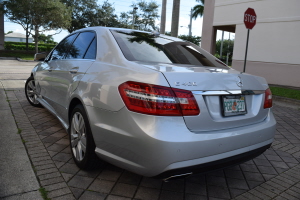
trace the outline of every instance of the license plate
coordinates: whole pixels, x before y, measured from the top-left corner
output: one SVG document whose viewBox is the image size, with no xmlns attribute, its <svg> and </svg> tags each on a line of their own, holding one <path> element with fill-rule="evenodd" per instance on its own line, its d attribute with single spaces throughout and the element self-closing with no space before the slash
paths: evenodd
<svg viewBox="0 0 300 200">
<path fill-rule="evenodd" d="M 247 113 L 246 107 L 245 96 L 241 95 L 232 95 L 228 96 L 222 96 L 223 110 L 223 115 L 226 116 L 242 115 Z"/>
</svg>

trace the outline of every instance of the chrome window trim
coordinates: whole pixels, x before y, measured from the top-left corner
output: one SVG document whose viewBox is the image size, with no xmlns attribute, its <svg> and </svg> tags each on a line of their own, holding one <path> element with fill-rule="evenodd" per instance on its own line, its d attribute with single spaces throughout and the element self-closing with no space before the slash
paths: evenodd
<svg viewBox="0 0 300 200">
<path fill-rule="evenodd" d="M 193 91 L 191 92 L 195 95 L 204 95 L 208 96 L 219 95 L 234 95 L 238 94 L 251 95 L 262 94 L 266 92 L 263 90 L 223 90 L 221 91 Z"/>
</svg>

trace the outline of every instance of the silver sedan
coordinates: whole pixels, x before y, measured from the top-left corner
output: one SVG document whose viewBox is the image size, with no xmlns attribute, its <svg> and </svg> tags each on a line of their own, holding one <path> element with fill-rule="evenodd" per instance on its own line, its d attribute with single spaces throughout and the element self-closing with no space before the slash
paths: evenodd
<svg viewBox="0 0 300 200">
<path fill-rule="evenodd" d="M 133 172 L 146 176 L 166 178 L 188 175 L 197 172 L 202 172 L 243 162 L 263 153 L 273 142 L 276 126 L 276 122 L 272 113 L 272 94 L 264 78 L 240 72 L 228 67 L 222 62 L 198 46 L 182 40 L 164 35 L 133 30 L 102 27 L 92 27 L 75 31 L 60 42 L 33 70 L 25 85 L 26 95 L 30 104 L 34 106 L 43 106 L 56 116 L 70 135 L 70 144 L 74 161 L 82 169 L 92 168 L 101 161 L 105 161 Z"/>
</svg>

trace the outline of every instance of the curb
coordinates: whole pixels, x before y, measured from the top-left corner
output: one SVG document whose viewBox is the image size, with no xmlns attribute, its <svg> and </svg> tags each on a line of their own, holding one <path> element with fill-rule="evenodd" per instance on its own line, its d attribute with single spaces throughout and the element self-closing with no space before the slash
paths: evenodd
<svg viewBox="0 0 300 200">
<path fill-rule="evenodd" d="M 284 97 L 273 95 L 273 100 L 277 101 L 281 101 L 292 104 L 297 105 L 299 105 L 300 107 L 300 100 L 293 99 L 285 97 Z"/>
</svg>

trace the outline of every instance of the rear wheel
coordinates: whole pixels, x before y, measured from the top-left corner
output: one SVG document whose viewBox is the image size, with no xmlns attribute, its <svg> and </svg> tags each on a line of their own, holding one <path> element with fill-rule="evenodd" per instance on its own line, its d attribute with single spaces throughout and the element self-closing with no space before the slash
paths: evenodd
<svg viewBox="0 0 300 200">
<path fill-rule="evenodd" d="M 82 105 L 79 104 L 73 109 L 70 120 L 69 136 L 70 140 L 70 145 L 73 158 L 77 166 L 82 169 L 91 169 L 96 167 L 100 165 L 101 163 L 100 159 L 96 156 L 95 149 L 95 145 L 91 131 L 87 116 L 84 109 Z"/>
<path fill-rule="evenodd" d="M 37 102 L 37 95 L 35 82 L 33 77 L 31 75 L 27 80 L 25 84 L 25 91 L 26 97 L 29 103 L 33 106 L 38 107 L 42 107 L 42 106 L 39 102 L 38 100 Z"/>
</svg>

